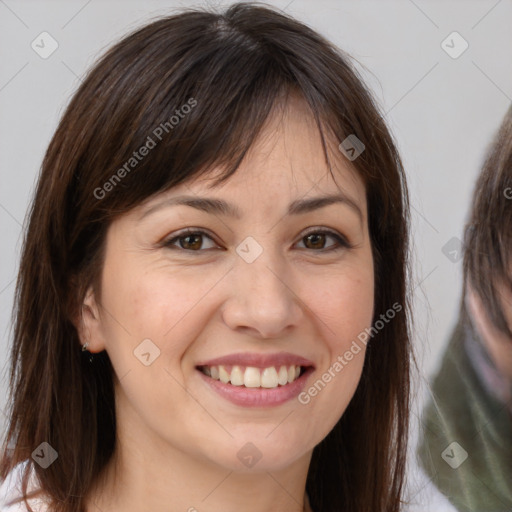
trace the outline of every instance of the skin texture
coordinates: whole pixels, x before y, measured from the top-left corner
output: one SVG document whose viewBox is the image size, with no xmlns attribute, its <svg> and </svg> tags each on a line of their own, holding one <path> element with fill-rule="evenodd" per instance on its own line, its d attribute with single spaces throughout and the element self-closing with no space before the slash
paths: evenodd
<svg viewBox="0 0 512 512">
<path fill-rule="evenodd" d="M 468 283 L 468 295 L 467 299 L 475 325 L 482 339 L 491 358 L 501 374 L 512 382 L 512 341 L 507 335 L 496 328 L 492 323 L 485 312 L 483 305 L 480 299 Z M 508 325 L 512 327 L 512 291 L 508 290 L 503 286 L 499 290 L 499 294 L 501 298 L 502 306 Z"/>
<path fill-rule="evenodd" d="M 118 441 L 115 457 L 88 499 L 88 511 L 118 511 L 162 510 L 171 511 L 302 511 L 306 478 L 313 448 L 330 432 L 344 412 L 361 378 L 365 347 L 305 406 L 295 399 L 274 407 L 245 408 L 229 402 L 207 387 L 195 366 L 201 361 L 239 352 L 266 353 L 289 352 L 310 359 L 316 367 L 305 388 L 312 385 L 371 323 L 373 315 L 374 273 L 364 185 L 332 142 L 331 161 L 336 181 L 330 175 L 314 120 L 301 101 L 294 98 L 272 116 L 240 168 L 228 181 L 210 190 L 211 179 L 203 177 L 154 197 L 113 222 L 108 231 L 100 298 L 90 289 L 83 304 L 81 340 L 90 342 L 90 352 L 106 350 L 115 368 Z M 183 194 L 221 198 L 236 205 L 242 211 L 242 219 L 202 212 L 188 206 L 167 206 L 139 220 L 143 212 L 163 199 Z M 360 208 L 361 217 L 346 203 L 333 204 L 303 215 L 287 216 L 288 205 L 294 200 L 339 193 L 340 189 Z M 142 365 L 132 352 L 148 337 L 160 349 L 160 356 L 149 366 Z M 238 245 L 250 235 L 264 250 L 256 260 L 249 264 L 235 252 Z M 161 245 L 186 227 L 209 231 L 209 237 L 174 242 L 175 250 Z M 316 232 L 329 229 L 347 238 L 354 247 L 327 252 L 338 245 L 333 237 L 304 239 L 313 226 Z M 251 469 L 243 466 L 236 453 L 250 441 L 263 456 Z"/>
</svg>

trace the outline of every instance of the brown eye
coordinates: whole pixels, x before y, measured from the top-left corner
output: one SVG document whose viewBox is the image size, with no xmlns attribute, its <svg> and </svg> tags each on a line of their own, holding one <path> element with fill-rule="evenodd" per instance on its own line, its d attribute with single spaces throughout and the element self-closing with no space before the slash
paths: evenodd
<svg viewBox="0 0 512 512">
<path fill-rule="evenodd" d="M 200 248 L 202 244 L 202 235 L 198 234 L 194 234 L 192 235 L 188 235 L 179 239 L 181 241 L 180 244 L 182 248 L 195 250 L 196 249 L 200 249 Z"/>
<path fill-rule="evenodd" d="M 316 249 L 321 249 L 325 248 L 323 247 L 325 243 L 325 234 L 321 233 L 315 233 L 305 236 L 303 240 L 307 240 L 310 244 L 309 247 L 307 243 L 305 244 L 307 248 Z"/>
<path fill-rule="evenodd" d="M 202 252 L 206 249 L 214 248 L 216 245 L 212 238 L 206 232 L 199 230 L 191 230 L 189 229 L 163 243 L 163 246 L 172 249 L 179 249 L 190 252 Z M 309 233 L 302 237 L 301 242 L 304 243 L 306 249 L 318 252 L 328 252 L 352 247 L 348 241 L 342 236 L 334 232 L 322 230 L 317 230 Z M 211 247 L 203 247 L 204 243 L 204 239 L 208 239 L 212 243 Z M 325 248 L 327 238 L 330 238 L 336 242 Z"/>
<path fill-rule="evenodd" d="M 173 249 L 181 249 L 193 252 L 201 252 L 202 247 L 204 242 L 203 237 L 213 241 L 209 235 L 202 231 L 187 231 L 183 233 L 165 242 L 164 241 L 164 246 Z M 175 244 L 178 242 L 178 245 Z"/>
<path fill-rule="evenodd" d="M 305 235 L 302 239 L 307 250 L 308 249 L 319 251 L 327 251 L 336 250 L 342 248 L 351 248 L 350 244 L 341 236 L 333 232 L 327 231 L 314 231 Z M 334 239 L 336 243 L 326 248 L 324 247 L 326 242 L 327 237 L 328 238 Z"/>
</svg>

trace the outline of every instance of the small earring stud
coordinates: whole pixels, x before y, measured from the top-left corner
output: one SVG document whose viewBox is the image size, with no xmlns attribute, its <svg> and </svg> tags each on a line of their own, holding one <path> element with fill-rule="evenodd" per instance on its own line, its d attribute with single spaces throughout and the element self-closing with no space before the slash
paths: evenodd
<svg viewBox="0 0 512 512">
<path fill-rule="evenodd" d="M 86 342 L 83 346 L 82 344 L 82 351 L 86 351 L 88 349 L 89 343 L 90 342 Z"/>
</svg>

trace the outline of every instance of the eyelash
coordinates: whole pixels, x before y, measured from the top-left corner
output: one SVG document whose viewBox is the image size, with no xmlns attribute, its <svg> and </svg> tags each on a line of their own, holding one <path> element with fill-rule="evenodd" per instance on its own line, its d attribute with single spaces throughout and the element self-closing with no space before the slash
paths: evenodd
<svg viewBox="0 0 512 512">
<path fill-rule="evenodd" d="M 317 228 L 305 233 L 301 238 L 301 241 L 308 236 L 312 234 L 325 234 L 330 236 L 336 240 L 337 246 L 326 249 L 308 249 L 311 251 L 325 253 L 342 250 L 343 249 L 352 249 L 353 247 L 347 240 L 347 239 L 333 231 L 325 229 L 319 229 Z M 163 242 L 162 245 L 170 249 L 176 249 L 190 253 L 196 253 L 205 252 L 204 249 L 195 250 L 187 249 L 173 245 L 179 240 L 191 235 L 196 235 L 205 236 L 215 243 L 212 237 L 205 231 L 198 229 L 187 228 L 187 229 L 179 233 L 174 237 Z"/>
</svg>

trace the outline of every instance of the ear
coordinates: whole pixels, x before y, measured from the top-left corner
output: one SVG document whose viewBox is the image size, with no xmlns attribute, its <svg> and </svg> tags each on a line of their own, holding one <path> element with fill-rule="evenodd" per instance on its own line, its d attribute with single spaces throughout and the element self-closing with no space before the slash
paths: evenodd
<svg viewBox="0 0 512 512">
<path fill-rule="evenodd" d="M 79 312 L 79 316 L 76 323 L 75 323 L 81 344 L 89 343 L 87 350 L 95 353 L 100 352 L 106 348 L 105 339 L 103 331 L 104 327 L 103 323 L 103 319 L 101 315 L 101 306 L 96 299 L 92 285 L 87 291 Z"/>
</svg>

